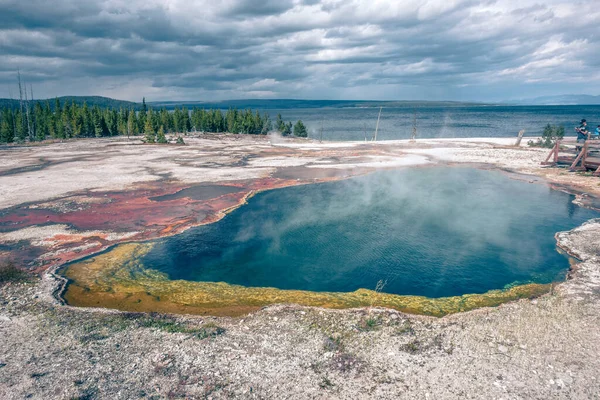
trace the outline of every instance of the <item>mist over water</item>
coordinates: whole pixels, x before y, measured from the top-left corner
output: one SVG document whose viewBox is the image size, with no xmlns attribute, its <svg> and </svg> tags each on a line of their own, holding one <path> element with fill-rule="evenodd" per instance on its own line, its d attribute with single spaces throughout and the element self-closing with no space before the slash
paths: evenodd
<svg viewBox="0 0 600 400">
<path fill-rule="evenodd" d="M 572 229 L 587 220 L 599 216 L 596 212 L 574 206 L 570 195 L 552 190 L 541 184 L 532 184 L 512 179 L 502 173 L 465 168 L 428 167 L 395 171 L 384 171 L 344 181 L 280 189 L 262 193 L 250 199 L 248 203 L 215 224 L 194 228 L 180 235 L 160 240 L 144 260 L 146 266 L 167 273 L 171 279 L 202 281 L 220 281 L 247 286 L 343 292 L 364 288 L 374 289 L 378 279 L 388 280 L 383 292 L 438 297 L 484 292 L 511 284 L 531 282 L 546 283 L 562 279 L 569 266 L 567 257 L 557 252 L 554 234 L 559 231 Z"/>
<path fill-rule="evenodd" d="M 567 136 L 575 136 L 573 127 L 577 125 L 582 118 L 587 118 L 593 128 L 600 123 L 600 106 L 596 105 L 583 106 L 579 105 L 567 106 L 424 106 L 415 102 L 415 106 L 408 104 L 404 107 L 384 107 L 382 111 L 378 135 L 379 140 L 407 139 L 411 137 L 414 117 L 416 112 L 418 138 L 510 137 L 515 137 L 522 128 L 526 130 L 525 136 L 540 136 L 546 124 L 564 125 Z M 274 119 L 279 112 L 284 119 L 293 121 L 302 120 L 308 128 L 310 138 L 319 139 L 322 125 L 323 129 L 323 140 L 364 140 L 365 132 L 368 139 L 372 137 L 375 129 L 379 108 L 302 108 L 275 110 L 264 110 Z"/>
</svg>

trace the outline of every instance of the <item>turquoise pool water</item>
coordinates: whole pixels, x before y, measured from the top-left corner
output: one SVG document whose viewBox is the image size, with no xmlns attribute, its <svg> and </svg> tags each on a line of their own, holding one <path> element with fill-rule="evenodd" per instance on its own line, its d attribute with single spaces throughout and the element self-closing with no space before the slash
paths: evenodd
<svg viewBox="0 0 600 400">
<path fill-rule="evenodd" d="M 549 189 L 546 185 L 515 180 L 500 172 L 463 168 L 428 167 L 379 172 L 343 181 L 279 189 L 261 193 L 217 223 L 191 229 L 182 234 L 159 240 L 143 260 L 145 266 L 167 273 L 171 279 L 218 282 L 257 287 L 345 292 L 363 288 L 374 289 L 379 280 L 385 280 L 384 293 L 438 297 L 484 292 L 514 284 L 533 282 L 546 283 L 562 279 L 569 266 L 568 258 L 557 251 L 554 233 L 571 229 L 587 220 L 599 216 L 597 212 L 572 205 L 573 196 Z"/>
</svg>

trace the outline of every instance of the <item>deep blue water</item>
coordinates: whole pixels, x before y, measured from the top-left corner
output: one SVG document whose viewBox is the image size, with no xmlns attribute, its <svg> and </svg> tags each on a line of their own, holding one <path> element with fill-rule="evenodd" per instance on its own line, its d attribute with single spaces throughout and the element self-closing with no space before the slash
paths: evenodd
<svg viewBox="0 0 600 400">
<path fill-rule="evenodd" d="M 575 136 L 574 128 L 583 117 L 587 119 L 590 127 L 595 127 L 600 124 L 600 105 L 578 106 L 427 106 L 416 102 L 414 106 L 408 105 L 401 107 L 384 107 L 381 116 L 378 139 L 384 140 L 409 138 L 412 132 L 414 113 L 417 112 L 417 130 L 419 138 L 506 137 L 515 137 L 522 128 L 526 130 L 526 136 L 540 136 L 547 123 L 565 126 L 567 136 Z M 274 120 L 278 112 L 286 120 L 296 121 L 300 119 L 308 126 L 310 137 L 319 138 L 322 125 L 324 140 L 364 140 L 365 128 L 369 139 L 373 135 L 375 128 L 379 108 L 304 108 L 273 110 L 265 110 Z"/>
<path fill-rule="evenodd" d="M 572 205 L 573 196 L 549 189 L 545 184 L 534 184 L 512 179 L 502 173 L 468 168 L 431 167 L 380 172 L 344 181 L 280 189 L 261 193 L 217 223 L 191 229 L 182 234 L 160 240 L 144 260 L 145 266 L 166 272 L 170 278 L 198 281 L 222 281 L 246 286 L 345 292 L 363 288 L 374 289 L 379 279 L 387 280 L 384 292 L 436 297 L 485 292 L 512 284 L 530 282 L 547 283 L 562 279 L 569 266 L 567 257 L 557 252 L 554 234 L 559 231 L 572 229 L 587 220 L 599 216 L 597 212 Z"/>
</svg>

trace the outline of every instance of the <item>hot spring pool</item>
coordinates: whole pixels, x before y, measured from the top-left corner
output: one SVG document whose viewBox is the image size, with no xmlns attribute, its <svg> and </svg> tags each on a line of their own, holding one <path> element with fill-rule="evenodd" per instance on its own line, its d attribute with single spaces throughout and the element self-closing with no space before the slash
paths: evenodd
<svg viewBox="0 0 600 400">
<path fill-rule="evenodd" d="M 265 288 L 317 292 L 353 292 L 359 289 L 374 289 L 379 281 L 384 281 L 383 293 L 394 295 L 424 296 L 434 298 L 479 293 L 530 283 L 545 284 L 563 279 L 569 267 L 569 258 L 557 250 L 554 234 L 559 231 L 569 230 L 598 215 L 595 211 L 574 206 L 571 195 L 551 189 L 545 185 L 516 180 L 501 172 L 464 168 L 429 167 L 379 172 L 342 181 L 286 188 L 260 193 L 218 222 L 194 228 L 175 236 L 156 241 L 130 258 L 123 254 L 118 263 L 127 273 L 111 273 L 112 279 L 136 280 L 153 299 L 167 297 L 169 289 L 152 282 L 156 279 L 179 284 L 225 282 L 231 296 L 240 301 L 235 288 Z M 78 264 L 93 264 L 93 258 Z M 204 301 L 213 304 L 209 294 Z M 152 283 L 140 284 L 149 278 Z M 71 277 L 77 286 L 77 278 Z"/>
</svg>

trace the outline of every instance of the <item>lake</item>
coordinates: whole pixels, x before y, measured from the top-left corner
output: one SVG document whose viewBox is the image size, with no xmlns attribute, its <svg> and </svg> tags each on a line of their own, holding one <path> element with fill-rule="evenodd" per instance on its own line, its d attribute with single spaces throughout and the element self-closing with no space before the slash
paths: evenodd
<svg viewBox="0 0 600 400">
<path fill-rule="evenodd" d="M 526 130 L 525 136 L 540 136 L 546 124 L 564 125 L 567 136 L 575 136 L 574 128 L 582 118 L 586 118 L 590 127 L 594 128 L 600 124 L 600 105 L 582 106 L 428 106 L 416 102 L 414 106 L 408 105 L 401 107 L 384 107 L 382 110 L 378 135 L 378 140 L 408 139 L 411 135 L 416 114 L 417 138 L 511 137 L 516 137 L 521 128 Z M 319 139 L 322 125 L 324 140 L 364 140 L 365 134 L 370 139 L 375 129 L 379 108 L 366 107 L 362 108 L 303 108 L 275 110 L 271 109 L 266 110 L 273 120 L 279 112 L 284 119 L 295 122 L 300 119 L 307 125 L 310 137 Z"/>
</svg>

